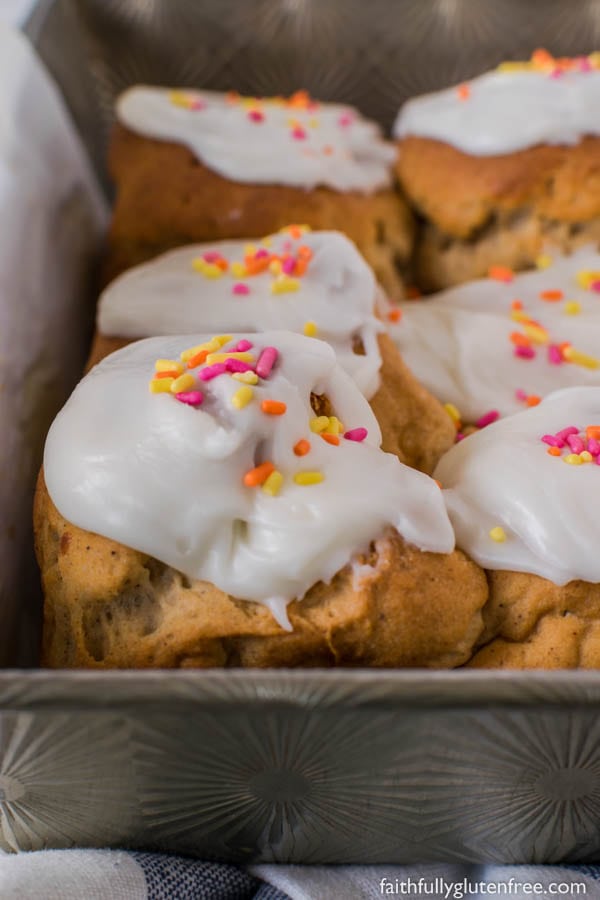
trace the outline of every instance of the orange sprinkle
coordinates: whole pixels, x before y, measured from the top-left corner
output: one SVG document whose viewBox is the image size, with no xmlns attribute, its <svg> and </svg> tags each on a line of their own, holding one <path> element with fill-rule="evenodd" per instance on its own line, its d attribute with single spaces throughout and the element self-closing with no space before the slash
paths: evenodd
<svg viewBox="0 0 600 900">
<path fill-rule="evenodd" d="M 531 347 L 531 340 L 527 336 L 522 334 L 518 332 L 512 332 L 510 335 L 511 342 L 517 346 L 526 347 Z"/>
<path fill-rule="evenodd" d="M 288 98 L 287 105 L 290 107 L 307 108 L 311 102 L 310 94 L 305 90 L 298 90 Z"/>
<path fill-rule="evenodd" d="M 215 265 L 223 271 L 226 271 L 228 268 L 228 262 L 225 258 L 221 257 L 218 257 L 214 262 Z"/>
<path fill-rule="evenodd" d="M 265 462 L 245 473 L 243 480 L 244 485 L 248 487 L 256 487 L 262 485 L 273 471 L 275 471 L 275 467 L 273 463 L 269 462 Z"/>
<path fill-rule="evenodd" d="M 460 100 L 466 100 L 470 97 L 471 91 L 470 86 L 464 82 L 457 87 L 457 93 Z"/>
<path fill-rule="evenodd" d="M 591 439 L 600 440 L 600 425 L 591 425 L 586 427 L 586 437 L 589 441 Z"/>
<path fill-rule="evenodd" d="M 514 277 L 514 273 L 512 269 L 508 267 L 500 265 L 494 265 L 489 268 L 488 275 L 489 278 L 505 282 L 511 282 Z"/>
<path fill-rule="evenodd" d="M 326 433 L 321 433 L 321 438 L 330 444 L 338 447 L 340 443 L 340 439 L 338 435 Z"/>
<path fill-rule="evenodd" d="M 559 290 L 545 290 L 540 293 L 540 298 L 545 301 L 552 302 L 560 301 L 564 296 L 563 291 Z"/>
<path fill-rule="evenodd" d="M 297 256 L 302 259 L 310 260 L 313 255 L 313 251 L 309 246 L 305 245 L 301 245 L 297 251 Z"/>
<path fill-rule="evenodd" d="M 274 400 L 267 399 L 262 401 L 261 408 L 264 413 L 271 415 L 281 415 L 285 413 L 287 409 L 287 405 L 283 402 Z"/>
<path fill-rule="evenodd" d="M 529 395 L 526 400 L 526 405 L 529 407 L 533 407 L 538 405 L 541 401 L 541 397 L 534 395 Z"/>
<path fill-rule="evenodd" d="M 182 371 L 172 370 L 164 371 L 154 373 L 156 374 L 153 376 L 158 379 L 170 377 L 168 378 L 178 378 Z"/>
<path fill-rule="evenodd" d="M 401 320 L 402 316 L 402 309 L 393 309 L 388 313 L 388 317 L 389 321 L 393 322 L 397 322 Z"/>
<path fill-rule="evenodd" d="M 438 487 L 441 489 L 442 489 L 442 484 L 439 480 L 435 479 L 433 479 Z"/>
<path fill-rule="evenodd" d="M 295 455 L 300 456 L 304 456 L 308 454 L 311 448 L 310 442 L 305 439 L 301 439 L 294 445 L 293 450 Z"/>
<path fill-rule="evenodd" d="M 300 277 L 304 275 L 307 269 L 308 265 L 308 259 L 298 259 L 295 264 L 293 274 L 294 276 L 298 276 Z"/>
<path fill-rule="evenodd" d="M 553 446 L 549 446 L 547 450 L 547 454 L 554 456 L 560 456 L 561 454 L 561 449 L 557 447 Z"/>
<path fill-rule="evenodd" d="M 540 48 L 532 52 L 531 60 L 535 65 L 543 67 L 554 67 L 556 63 L 555 59 L 546 49 Z"/>
<path fill-rule="evenodd" d="M 194 368 L 204 363 L 208 355 L 209 351 L 205 349 L 200 351 L 195 355 L 189 359 L 186 366 L 190 369 Z"/>
<path fill-rule="evenodd" d="M 333 154 L 334 150 L 333 146 L 331 145 L 325 145 L 323 148 L 323 154 L 328 156 Z"/>
<path fill-rule="evenodd" d="M 259 274 L 266 270 L 272 260 L 269 256 L 256 258 L 253 256 L 246 256 L 244 260 L 247 273 L 250 276 Z"/>
<path fill-rule="evenodd" d="M 571 348 L 571 343 L 569 342 L 563 342 L 558 344 L 558 348 L 560 352 L 564 359 L 564 357 L 565 351 L 570 348 Z"/>
<path fill-rule="evenodd" d="M 516 299 L 512 301 L 511 305 L 511 309 L 519 311 L 523 309 L 523 304 L 521 300 L 517 299 Z"/>
<path fill-rule="evenodd" d="M 302 235 L 302 231 L 298 225 L 290 225 L 288 228 L 288 232 L 290 236 L 294 239 L 300 239 Z"/>
</svg>

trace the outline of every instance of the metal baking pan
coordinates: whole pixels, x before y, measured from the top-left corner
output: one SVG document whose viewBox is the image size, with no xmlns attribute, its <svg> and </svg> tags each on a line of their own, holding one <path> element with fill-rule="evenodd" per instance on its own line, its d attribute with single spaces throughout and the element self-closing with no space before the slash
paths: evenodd
<svg viewBox="0 0 600 900">
<path fill-rule="evenodd" d="M 593 860 L 600 852 L 600 672 L 396 671 L 213 671 L 71 672 L 7 669 L 0 672 L 0 845 L 11 850 L 75 845 L 156 847 L 226 860 L 310 863 L 411 863 L 419 860 L 524 862 Z M 306 86 L 315 96 L 352 102 L 387 126 L 406 96 L 461 80 L 508 57 L 528 55 L 539 44 L 560 55 L 591 52 L 600 33 L 597 4 L 579 4 L 576 11 L 559 0 L 526 4 L 513 0 L 452 0 L 213 0 L 59 0 L 40 4 L 27 29 L 64 95 L 101 179 L 113 98 L 126 85 L 140 81 L 238 90 L 256 94 L 282 93 Z M 14 633 L 34 634 L 39 598 L 25 589 Z M 30 540 L 15 548 L 15 566 L 32 572 Z M 25 641 L 20 664 L 33 659 Z M 22 501 L 29 504 L 32 486 L 29 482 Z M 82 323 L 82 347 L 88 333 Z"/>
</svg>

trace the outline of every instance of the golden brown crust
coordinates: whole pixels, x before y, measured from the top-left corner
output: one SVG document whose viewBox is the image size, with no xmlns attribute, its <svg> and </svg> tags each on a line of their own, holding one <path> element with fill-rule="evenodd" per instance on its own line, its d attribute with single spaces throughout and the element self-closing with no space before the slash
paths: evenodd
<svg viewBox="0 0 600 900">
<path fill-rule="evenodd" d="M 412 215 L 398 193 L 390 189 L 370 195 L 353 192 L 342 193 L 321 187 L 310 190 L 288 186 L 243 184 L 228 180 L 206 167 L 184 145 L 145 138 L 117 124 L 113 134 L 109 154 L 110 172 L 117 186 L 117 197 L 109 239 L 109 255 L 104 269 L 107 281 L 126 269 L 176 246 L 189 243 L 264 236 L 294 222 L 310 225 L 314 229 L 341 230 L 353 240 L 372 266 L 390 296 L 400 296 L 403 288 L 395 263 L 406 261 L 412 249 L 413 233 Z"/>
<path fill-rule="evenodd" d="M 284 632 L 264 605 L 234 599 L 206 582 L 190 580 L 164 564 L 106 538 L 79 529 L 62 518 L 50 499 L 40 472 L 34 507 L 36 548 L 45 594 L 43 650 L 43 665 L 54 667 L 124 668 L 238 666 L 251 667 L 338 665 L 454 667 L 463 663 L 471 654 L 482 630 L 481 610 L 487 600 L 487 584 L 483 571 L 458 550 L 448 555 L 423 552 L 405 543 L 394 530 L 377 540 L 362 562 L 371 567 L 357 579 L 348 565 L 329 584 L 317 583 L 300 602 L 294 600 L 287 609 L 294 631 Z"/>
<path fill-rule="evenodd" d="M 600 584 L 592 584 L 582 581 L 573 581 L 561 587 L 536 575 L 504 571 L 488 572 L 490 599 L 484 611 L 485 629 L 481 639 L 482 647 L 469 662 L 469 667 L 502 668 L 600 668 Z"/>
<path fill-rule="evenodd" d="M 410 136 L 399 143 L 398 174 L 406 195 L 425 220 L 417 239 L 415 270 L 416 279 L 424 290 L 437 290 L 487 275 L 490 266 L 500 264 L 517 270 L 532 266 L 543 248 L 549 244 L 564 252 L 588 242 L 600 240 L 600 137 L 586 137 L 574 146 L 541 145 L 506 155 L 479 157 L 469 155 L 443 142 Z"/>
<path fill-rule="evenodd" d="M 378 339 L 382 358 L 381 385 L 370 404 L 382 430 L 382 449 L 398 456 L 403 463 L 430 474 L 443 454 L 452 446 L 455 440 L 455 428 L 450 418 L 440 403 L 420 383 L 405 364 L 393 342 L 387 335 L 380 335 Z M 106 356 L 132 342 L 127 339 L 108 337 L 96 333 L 89 356 L 86 371 Z"/>
</svg>

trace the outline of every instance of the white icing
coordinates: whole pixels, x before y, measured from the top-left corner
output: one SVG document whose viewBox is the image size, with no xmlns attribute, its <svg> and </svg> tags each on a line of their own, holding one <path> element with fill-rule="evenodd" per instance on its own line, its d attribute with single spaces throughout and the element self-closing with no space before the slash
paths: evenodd
<svg viewBox="0 0 600 900">
<path fill-rule="evenodd" d="M 455 539 L 436 482 L 379 449 L 381 433 L 370 407 L 347 374 L 338 365 L 328 344 L 284 331 L 249 336 L 255 356 L 266 346 L 277 346 L 281 355 L 268 380 L 259 382 L 250 405 L 237 411 L 230 400 L 241 384 L 226 374 L 200 385 L 205 403 L 195 410 L 167 394 L 150 394 L 148 384 L 158 358 L 176 359 L 181 350 L 209 339 L 204 335 L 151 338 L 131 345 L 106 358 L 84 378 L 51 427 L 45 448 L 44 465 L 48 493 L 63 516 L 78 527 L 103 535 L 166 562 L 190 577 L 208 580 L 233 596 L 267 603 L 282 621 L 282 601 L 301 596 L 319 580 L 327 581 L 390 525 L 418 548 L 443 553 L 452 551 Z M 309 430 L 311 392 L 326 393 L 345 428 L 366 427 L 369 435 L 363 443 L 343 439 L 334 447 Z M 284 484 L 276 497 L 243 485 L 243 474 L 267 459 L 284 475 Z M 323 482 L 306 486 L 293 482 L 294 473 L 317 470 L 325 475 Z M 288 404 L 284 416 L 267 415 L 260 409 L 262 399 L 275 399 Z M 292 448 L 302 437 L 311 441 L 308 455 L 297 457 Z M 246 335 L 237 334 L 228 348 Z"/>
<path fill-rule="evenodd" d="M 529 70 L 504 72 L 495 70 L 468 81 L 470 93 L 467 99 L 462 99 L 455 87 L 409 100 L 400 111 L 393 128 L 394 137 L 416 136 L 442 141 L 474 156 L 486 156 L 510 153 L 540 144 L 576 144 L 584 135 L 600 135 L 600 71 L 571 71 L 552 78 L 547 72 Z"/>
<path fill-rule="evenodd" d="M 517 398 L 515 392 L 522 389 L 528 395 L 544 396 L 562 387 L 581 385 L 600 385 L 600 366 L 594 370 L 571 363 L 552 364 L 548 360 L 548 347 L 535 345 L 536 355 L 532 360 L 515 357 L 511 333 L 524 331 L 520 323 L 511 319 L 511 302 L 520 299 L 525 312 L 549 331 L 550 343 L 570 342 L 577 350 L 600 360 L 600 294 L 578 286 L 575 275 L 583 270 L 600 272 L 600 255 L 593 247 L 586 247 L 568 257 L 556 256 L 549 268 L 516 275 L 510 284 L 486 278 L 441 292 L 423 300 L 406 302 L 402 308 L 402 318 L 398 323 L 389 325 L 389 330 L 407 364 L 422 383 L 443 402 L 455 403 L 465 422 L 472 422 L 493 408 L 505 415 L 522 410 L 525 404 Z M 556 303 L 540 299 L 541 291 L 561 289 L 565 298 Z M 571 301 L 578 303 L 581 311 L 573 316 L 565 313 L 565 304 Z"/>
<path fill-rule="evenodd" d="M 435 475 L 442 483 L 445 502 L 456 534 L 457 545 L 485 568 L 534 573 L 561 585 L 577 578 L 594 583 L 600 582 L 600 516 L 600 466 L 594 463 L 571 465 L 547 453 L 548 446 L 540 440 L 544 434 L 554 434 L 572 425 L 584 431 L 588 425 L 600 425 L 600 387 L 579 387 L 554 392 L 538 406 L 494 423 L 453 447 L 438 464 Z M 506 540 L 498 543 L 490 537 L 490 530 L 499 526 L 505 530 Z"/>
<path fill-rule="evenodd" d="M 228 272 L 217 279 L 207 278 L 193 269 L 192 263 L 205 252 L 217 251 L 228 260 L 243 261 L 246 241 L 237 240 L 189 246 L 174 250 L 121 275 L 103 293 L 99 301 L 97 327 L 102 335 L 134 338 L 195 332 L 209 332 L 289 330 L 302 334 L 307 321 L 317 325 L 317 337 L 328 342 L 335 350 L 338 360 L 368 399 L 379 389 L 381 360 L 377 336 L 382 327 L 374 312 L 377 288 L 373 273 L 351 241 L 338 232 L 309 232 L 294 240 L 286 232 L 273 236 L 268 250 L 279 254 L 290 248 L 294 254 L 300 245 L 307 245 L 315 253 L 297 291 L 281 294 L 272 293 L 273 274 L 266 272 L 240 280 Z M 250 289 L 248 295 L 235 295 L 232 287 L 241 281 Z M 355 335 L 361 339 L 365 355 L 354 353 L 352 340 Z"/>
<path fill-rule="evenodd" d="M 323 185 L 339 191 L 373 192 L 391 185 L 391 168 L 396 156 L 396 149 L 381 138 L 379 128 L 350 107 L 321 103 L 314 108 L 295 108 L 265 100 L 256 105 L 265 117 L 259 123 L 250 118 L 251 107 L 245 101 L 232 103 L 225 94 L 204 91 L 184 92 L 197 99 L 203 108 L 195 110 L 172 104 L 172 90 L 136 85 L 119 96 L 116 110 L 119 121 L 130 129 L 147 137 L 180 143 L 189 149 L 207 166 L 223 176 L 237 182 L 293 185 L 308 188 Z M 303 140 L 292 137 L 293 121 L 298 123 L 304 135 Z"/>
</svg>

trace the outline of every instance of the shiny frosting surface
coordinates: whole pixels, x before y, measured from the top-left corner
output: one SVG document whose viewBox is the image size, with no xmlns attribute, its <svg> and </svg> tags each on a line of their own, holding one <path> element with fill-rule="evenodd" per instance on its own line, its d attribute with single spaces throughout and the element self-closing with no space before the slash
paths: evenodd
<svg viewBox="0 0 600 900">
<path fill-rule="evenodd" d="M 438 464 L 434 477 L 441 481 L 445 501 L 456 535 L 457 545 L 485 568 L 534 573 L 561 585 L 575 579 L 600 583 L 600 466 L 597 461 L 600 457 L 600 387 L 578 387 L 555 392 L 535 407 L 494 423 L 454 446 Z"/>
<path fill-rule="evenodd" d="M 395 146 L 384 141 L 376 124 L 364 118 L 351 107 L 314 101 L 301 91 L 291 97 L 259 99 L 205 91 L 175 90 L 145 86 L 134 86 L 118 97 L 116 110 L 119 121 L 128 128 L 147 137 L 183 144 L 209 168 L 234 182 L 279 184 L 311 188 L 321 185 L 340 191 L 373 192 L 391 185 L 391 168 L 396 156 Z"/>
<path fill-rule="evenodd" d="M 363 393 L 370 399 L 379 386 L 381 361 L 377 336 L 382 327 L 374 313 L 377 289 L 373 273 L 352 242 L 339 232 L 302 231 L 295 225 L 265 240 L 253 242 L 237 240 L 189 246 L 171 251 L 120 276 L 103 293 L 99 302 L 97 322 L 99 332 L 104 335 L 131 338 L 199 332 L 287 330 L 303 334 L 307 330 L 333 347 L 340 364 L 353 378 Z M 275 274 L 267 267 L 253 274 L 235 274 L 245 257 L 268 262 L 268 254 L 293 261 L 307 247 L 311 257 L 302 276 L 279 274 Z M 215 259 L 224 261 L 225 269 L 215 268 Z"/>
<path fill-rule="evenodd" d="M 539 262 L 550 263 L 546 268 L 508 276 L 509 280 L 490 278 L 471 282 L 403 305 L 401 321 L 389 325 L 389 330 L 406 362 L 425 386 L 443 402 L 455 404 L 465 422 L 473 422 L 492 409 L 504 416 L 518 411 L 537 397 L 541 398 L 562 387 L 600 384 L 600 255 L 594 247 L 586 247 L 569 256 L 547 257 Z"/>
<path fill-rule="evenodd" d="M 393 128 L 394 137 L 416 136 L 442 141 L 470 155 L 486 156 L 510 153 L 540 144 L 575 144 L 584 136 L 600 134 L 600 77 L 598 54 L 574 59 L 556 60 L 544 51 L 537 51 L 529 62 L 521 63 L 506 63 L 461 85 L 412 99 L 402 106 Z"/>
<path fill-rule="evenodd" d="M 153 556 L 192 578 L 205 579 L 235 597 L 266 603 L 285 626 L 285 603 L 301 596 L 319 580 L 327 581 L 390 525 L 419 549 L 450 553 L 455 541 L 438 486 L 432 479 L 401 464 L 396 457 L 379 450 L 380 430 L 369 406 L 326 343 L 286 332 L 232 335 L 200 365 L 188 354 L 184 372 L 195 384 L 176 385 L 170 375 L 161 379 L 155 370 L 170 373 L 185 349 L 216 345 L 210 335 L 148 338 L 108 356 L 84 378 L 52 425 L 45 448 L 44 465 L 48 493 L 62 515 L 73 524 Z M 327 396 L 336 415 L 317 417 L 311 407 L 311 393 Z M 252 369 L 263 372 L 268 347 L 279 351 L 271 369 L 252 386 Z M 231 359 L 233 369 L 215 375 Z M 271 466 L 268 480 L 263 479 L 265 463 Z M 236 379 L 250 371 L 250 382 Z"/>
</svg>

